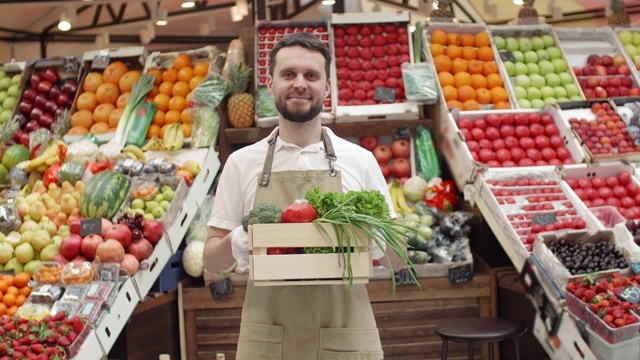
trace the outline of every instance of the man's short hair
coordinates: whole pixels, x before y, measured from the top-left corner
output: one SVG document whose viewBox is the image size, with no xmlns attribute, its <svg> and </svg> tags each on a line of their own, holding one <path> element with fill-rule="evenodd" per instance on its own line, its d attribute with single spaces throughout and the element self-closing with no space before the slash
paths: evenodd
<svg viewBox="0 0 640 360">
<path fill-rule="evenodd" d="M 279 41 L 275 45 L 271 50 L 270 57 L 269 73 L 272 77 L 276 63 L 276 57 L 280 49 L 287 47 L 299 46 L 310 50 L 319 52 L 325 59 L 325 70 L 327 78 L 329 80 L 330 72 L 331 54 L 326 45 L 320 40 L 312 34 L 305 32 L 295 32 L 297 33 L 290 34 L 284 37 Z"/>
</svg>

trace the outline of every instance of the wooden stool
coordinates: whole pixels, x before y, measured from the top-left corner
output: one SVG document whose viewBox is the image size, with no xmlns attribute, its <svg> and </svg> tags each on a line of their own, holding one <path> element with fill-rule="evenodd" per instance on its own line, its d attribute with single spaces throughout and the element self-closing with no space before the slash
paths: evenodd
<svg viewBox="0 0 640 360">
<path fill-rule="evenodd" d="M 474 356 L 474 347 L 475 343 L 489 343 L 489 356 L 491 360 L 494 358 L 493 343 L 505 340 L 514 339 L 516 355 L 516 359 L 520 360 L 518 338 L 526 332 L 527 327 L 517 322 L 505 319 L 493 318 L 456 318 L 436 326 L 435 331 L 443 340 L 442 351 L 442 360 L 446 360 L 448 351 L 448 341 L 468 342 L 468 359 L 472 360 Z"/>
</svg>

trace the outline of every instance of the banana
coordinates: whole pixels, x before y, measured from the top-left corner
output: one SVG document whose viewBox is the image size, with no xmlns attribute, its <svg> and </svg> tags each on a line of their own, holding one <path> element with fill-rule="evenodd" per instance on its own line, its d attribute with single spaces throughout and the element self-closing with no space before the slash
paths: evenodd
<svg viewBox="0 0 640 360">
<path fill-rule="evenodd" d="M 404 214 L 405 213 L 412 212 L 413 210 L 408 205 L 406 201 L 406 198 L 403 191 L 402 187 L 398 181 L 398 184 L 397 189 L 398 187 L 397 193 L 398 205 Z"/>
<path fill-rule="evenodd" d="M 398 191 L 397 193 L 398 188 L 397 184 L 394 180 L 388 184 L 389 190 L 391 196 L 392 204 L 396 213 L 400 213 L 402 211 L 401 210 L 398 204 Z"/>
<path fill-rule="evenodd" d="M 129 151 L 122 151 L 121 153 L 126 157 L 130 159 L 137 160 L 139 160 L 137 156 L 133 153 Z"/>
<path fill-rule="evenodd" d="M 132 154 L 135 158 L 144 162 L 146 162 L 146 157 L 142 149 L 139 147 L 133 144 L 129 144 L 122 149 L 122 152 L 129 157 L 132 157 L 128 154 Z"/>
<path fill-rule="evenodd" d="M 36 172 L 37 171 L 41 173 L 45 172 L 47 170 L 49 166 L 45 164 L 46 165 L 41 165 L 36 168 Z"/>
<path fill-rule="evenodd" d="M 48 158 L 45 161 L 45 165 L 49 166 L 61 161 L 58 155 L 55 155 L 55 156 Z"/>
<path fill-rule="evenodd" d="M 184 143 L 184 134 L 179 122 L 176 122 L 169 127 L 165 132 L 163 140 L 163 146 L 165 150 L 172 150 L 170 151 L 181 149 Z"/>
<path fill-rule="evenodd" d="M 143 151 L 156 150 L 162 150 L 163 146 L 163 140 L 156 135 L 155 135 L 149 140 L 148 140 L 146 144 L 140 148 Z"/>
<path fill-rule="evenodd" d="M 31 160 L 24 168 L 24 172 L 29 172 L 41 166 L 46 164 L 47 159 L 55 157 L 58 157 L 58 144 L 55 142 L 51 142 L 47 147 L 43 153 L 37 157 Z"/>
</svg>

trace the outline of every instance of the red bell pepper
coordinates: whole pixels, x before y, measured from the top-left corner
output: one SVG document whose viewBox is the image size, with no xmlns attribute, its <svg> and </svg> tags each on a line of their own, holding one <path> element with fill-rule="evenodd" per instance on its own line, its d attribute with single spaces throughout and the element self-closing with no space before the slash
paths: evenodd
<svg viewBox="0 0 640 360">
<path fill-rule="evenodd" d="M 317 211 L 311 206 L 307 200 L 301 199 L 303 200 L 296 200 L 284 209 L 281 215 L 281 223 L 309 223 L 317 218 Z M 303 253 L 303 248 L 267 248 L 267 255 L 273 255 L 294 254 Z"/>
<path fill-rule="evenodd" d="M 438 178 L 434 178 L 429 183 L 423 199 L 429 206 L 435 207 L 443 211 L 454 211 L 458 204 L 459 200 L 456 191 L 455 183 L 451 180 L 442 180 Z"/>
<path fill-rule="evenodd" d="M 43 183 L 47 189 L 48 189 L 51 183 L 55 183 L 58 184 L 58 173 L 63 163 L 59 162 L 52 165 L 44 172 L 42 177 Z"/>
</svg>

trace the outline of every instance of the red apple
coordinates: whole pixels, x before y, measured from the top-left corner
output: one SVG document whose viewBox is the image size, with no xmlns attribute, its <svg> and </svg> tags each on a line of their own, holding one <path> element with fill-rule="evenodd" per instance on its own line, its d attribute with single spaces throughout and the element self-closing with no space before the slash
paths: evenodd
<svg viewBox="0 0 640 360">
<path fill-rule="evenodd" d="M 81 248 L 82 238 L 78 235 L 74 234 L 70 234 L 61 241 L 60 248 L 60 252 L 68 261 L 78 256 L 81 252 Z"/>
<path fill-rule="evenodd" d="M 587 64 L 594 66 L 597 65 L 601 65 L 602 63 L 602 59 L 599 55 L 595 54 L 592 54 L 588 56 L 587 60 Z"/>
<path fill-rule="evenodd" d="M 104 233 L 103 237 L 106 239 L 114 239 L 121 243 L 124 249 L 125 248 L 130 245 L 132 240 L 132 234 L 130 230 L 126 225 L 122 224 L 115 224 L 110 226 L 107 230 L 102 233 Z"/>
<path fill-rule="evenodd" d="M 163 226 L 161 222 L 157 220 L 145 220 L 143 223 L 143 235 L 150 243 L 154 244 L 158 242 L 162 238 L 163 234 Z"/>
<path fill-rule="evenodd" d="M 153 247 L 149 241 L 145 238 L 141 238 L 134 241 L 127 247 L 126 252 L 135 256 L 138 261 L 140 262 L 149 258 L 153 251 Z"/>
<path fill-rule="evenodd" d="M 618 67 L 625 64 L 626 62 L 624 56 L 620 54 L 615 54 L 613 57 L 613 65 L 618 66 Z"/>
<path fill-rule="evenodd" d="M 391 150 L 392 154 L 396 157 L 408 158 L 410 154 L 410 141 L 405 139 L 397 139 L 392 142 L 391 146 Z"/>
<path fill-rule="evenodd" d="M 382 144 L 377 146 L 373 149 L 373 154 L 376 159 L 378 163 L 384 164 L 388 163 L 393 155 L 393 154 L 390 147 L 386 145 Z"/>
<path fill-rule="evenodd" d="M 190 172 L 180 169 L 182 170 L 178 170 L 175 172 L 175 176 L 179 176 L 183 177 L 187 185 L 187 186 L 191 186 L 192 182 L 193 184 L 194 176 Z"/>
<path fill-rule="evenodd" d="M 394 159 L 391 166 L 391 172 L 395 178 L 407 177 L 411 175 L 411 165 L 409 161 L 405 158 L 397 157 L 399 158 Z"/>
<path fill-rule="evenodd" d="M 391 174 L 391 170 L 387 163 L 383 163 L 385 164 L 378 163 L 379 166 L 384 178 L 389 178 Z"/>
<path fill-rule="evenodd" d="M 583 72 L 582 67 L 578 66 L 572 66 L 572 69 L 575 75 L 578 76 L 582 76 L 583 74 Z"/>
<path fill-rule="evenodd" d="M 374 151 L 372 150 L 377 146 L 378 142 L 378 140 L 377 136 L 365 136 L 360 138 L 360 145 L 364 148 L 370 151 Z"/>
<path fill-rule="evenodd" d="M 101 244 L 104 240 L 100 235 L 94 234 L 85 236 L 82 240 L 81 247 L 81 252 L 83 256 L 90 260 L 92 260 L 95 258 L 96 250 L 99 244 Z"/>
</svg>

